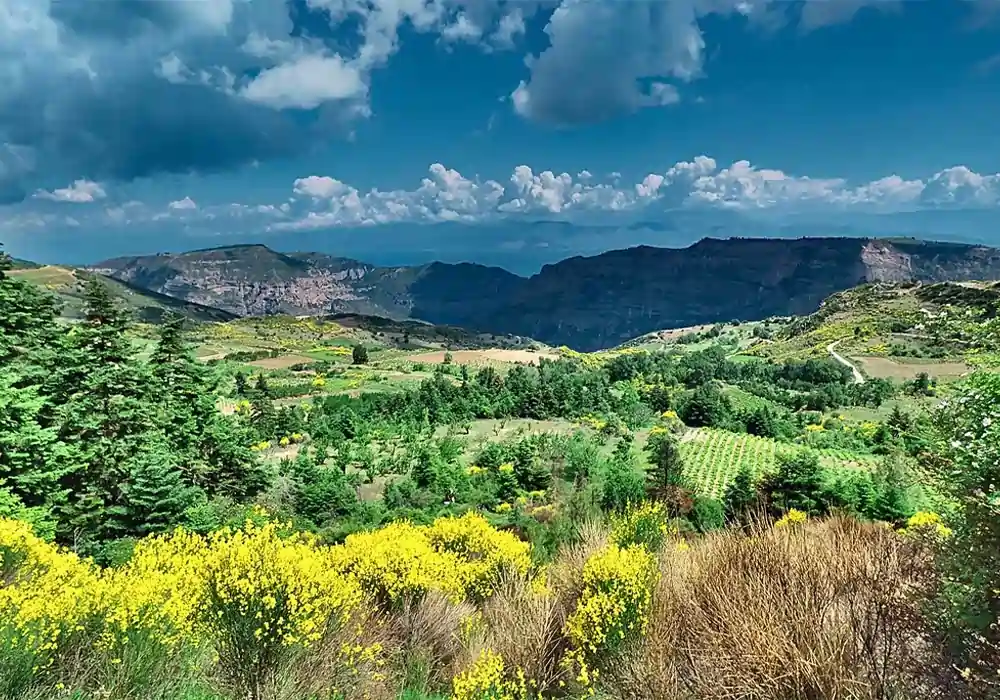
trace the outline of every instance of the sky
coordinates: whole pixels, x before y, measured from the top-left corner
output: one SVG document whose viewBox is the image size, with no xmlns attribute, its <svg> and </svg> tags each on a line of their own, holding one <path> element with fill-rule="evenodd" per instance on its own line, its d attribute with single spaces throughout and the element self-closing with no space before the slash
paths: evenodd
<svg viewBox="0 0 1000 700">
<path fill-rule="evenodd" d="M 639 244 L 686 245 L 705 235 L 910 235 L 1000 244 L 1000 3 L 996 0 L 806 0 L 207 0 L 0 0 L 0 242 L 13 255 L 46 262 L 88 263 L 112 256 L 261 242 L 279 250 L 319 250 L 384 264 L 469 259 L 527 272 L 564 257 Z"/>
</svg>

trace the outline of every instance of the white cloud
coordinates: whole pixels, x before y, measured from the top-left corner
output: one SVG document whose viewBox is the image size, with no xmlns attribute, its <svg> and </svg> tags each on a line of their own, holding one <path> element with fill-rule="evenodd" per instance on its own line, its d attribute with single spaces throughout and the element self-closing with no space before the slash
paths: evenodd
<svg viewBox="0 0 1000 700">
<path fill-rule="evenodd" d="M 72 203 L 90 203 L 106 197 L 106 193 L 102 186 L 95 182 L 83 179 L 79 179 L 66 188 L 62 188 L 51 191 L 39 190 L 35 196 L 42 199 L 46 199 L 54 201 Z"/>
<path fill-rule="evenodd" d="M 865 7 L 895 11 L 897 0 L 810 0 L 795 4 L 779 0 L 665 0 L 641 2 L 618 0 L 411 0 L 195 0 L 156 3 L 156 12 L 142 2 L 88 2 L 84 0 L 0 0 L 0 158 L 0 202 L 20 201 L 54 176 L 76 178 L 82 162 L 92 178 L 130 180 L 166 173 L 219 172 L 255 161 L 298 155 L 316 145 L 350 133 L 350 120 L 368 116 L 373 75 L 398 53 L 403 35 L 414 32 L 470 43 L 485 50 L 524 51 L 521 39 L 532 19 L 544 24 L 548 48 L 526 59 L 529 74 L 524 81 L 505 86 L 514 111 L 527 118 L 561 125 L 596 121 L 629 111 L 678 103 L 687 83 L 703 76 L 705 53 L 702 25 L 709 16 L 742 14 L 769 27 L 789 22 L 805 30 L 848 21 Z M 201 136 L 190 148 L 149 149 L 149 142 L 180 143 Z M 321 110 L 320 119 L 300 120 L 286 110 Z"/>
<path fill-rule="evenodd" d="M 168 209 L 176 211 L 183 211 L 196 210 L 198 207 L 195 201 L 188 197 L 183 198 L 185 199 L 169 202 Z"/>
<path fill-rule="evenodd" d="M 373 226 L 401 222 L 484 222 L 514 217 L 575 222 L 610 221 L 652 221 L 665 212 L 683 210 L 769 211 L 775 216 L 802 213 L 884 213 L 952 208 L 1000 210 L 1000 174 L 980 174 L 964 166 L 950 167 L 921 179 L 888 175 L 868 182 L 852 183 L 842 178 L 812 177 L 754 165 L 744 159 L 722 167 L 710 156 L 701 155 L 658 171 L 630 177 L 615 172 L 602 177 L 583 169 L 575 175 L 554 170 L 537 171 L 527 165 L 517 165 L 504 180 L 473 178 L 437 162 L 430 166 L 426 175 L 410 188 L 364 190 L 328 175 L 310 175 L 293 180 L 290 196 L 273 202 L 197 203 L 190 197 L 171 202 L 164 208 L 149 208 L 135 201 L 105 208 L 82 207 L 72 213 L 79 226 L 102 224 L 136 227 L 154 223 L 183 222 L 185 227 L 203 226 L 215 232 L 230 229 L 241 232 Z M 40 230 L 69 225 L 64 215 L 56 216 L 38 200 L 82 201 L 103 196 L 103 191 L 87 180 L 37 197 L 31 203 L 9 206 L 5 228 Z"/>
<path fill-rule="evenodd" d="M 982 175 L 974 172 L 964 166 L 955 166 L 944 170 L 936 174 L 928 181 L 920 194 L 921 201 L 927 204 L 942 206 L 946 205 L 969 206 L 995 206 L 1000 198 L 1000 174 Z"/>
<path fill-rule="evenodd" d="M 360 99 L 367 95 L 367 86 L 357 67 L 348 63 L 338 55 L 302 55 L 290 61 L 265 70 L 241 89 L 240 93 L 245 99 L 277 109 L 291 108 L 309 110 L 328 102 Z"/>
<path fill-rule="evenodd" d="M 777 169 L 761 168 L 743 160 L 721 168 L 712 157 L 698 156 L 690 161 L 681 161 L 661 172 L 650 173 L 629 185 L 617 172 L 602 181 L 585 170 L 575 176 L 548 170 L 536 173 L 529 165 L 515 166 L 506 186 L 490 179 L 480 183 L 440 164 L 430 166 L 430 174 L 416 189 L 364 192 L 331 177 L 312 176 L 294 181 L 290 219 L 274 224 L 277 229 L 367 225 L 403 221 L 478 221 L 517 215 L 573 219 L 594 212 L 640 212 L 647 207 L 663 209 L 711 207 L 737 210 L 812 211 L 898 211 L 940 206 L 1000 206 L 1000 175 L 981 175 L 961 167 L 946 169 L 924 180 L 906 180 L 894 174 L 855 186 L 840 178 L 821 178 L 793 175 Z"/>
</svg>

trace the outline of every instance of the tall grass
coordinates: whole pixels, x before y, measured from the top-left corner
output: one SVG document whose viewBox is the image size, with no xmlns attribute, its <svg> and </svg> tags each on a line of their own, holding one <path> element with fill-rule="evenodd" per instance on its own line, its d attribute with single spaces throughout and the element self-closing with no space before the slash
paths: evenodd
<svg viewBox="0 0 1000 700">
<path fill-rule="evenodd" d="M 919 542 L 903 538 L 889 528 L 841 517 L 780 528 L 754 527 L 746 537 L 729 532 L 706 537 L 685 552 L 667 548 L 660 560 L 661 575 L 654 594 L 647 635 L 638 649 L 615 663 L 606 682 L 618 697 L 656 700 L 815 698 L 866 699 L 956 697 L 942 669 L 946 668 L 923 624 L 919 607 L 935 581 L 929 553 Z"/>
<path fill-rule="evenodd" d="M 15 555 L 38 563 L 28 575 L 5 573 L 0 604 L 0 698 L 6 700 L 383 700 L 445 698 L 476 700 L 594 697 L 646 700 L 907 700 L 963 697 L 920 613 L 937 582 L 925 541 L 847 518 L 753 525 L 742 531 L 723 531 L 687 542 L 641 519 L 658 517 L 649 507 L 608 527 L 588 522 L 547 568 L 523 568 L 527 553 L 477 520 L 445 520 L 425 529 L 391 528 L 363 536 L 340 548 L 324 548 L 307 538 L 286 538 L 267 525 L 205 539 L 180 535 L 139 546 L 134 562 L 118 573 L 98 571 L 19 535 Z M 69 603 L 50 611 L 29 586 L 63 570 L 78 577 L 79 599 L 93 599 L 85 620 Z M 45 623 L 53 632 L 72 622 L 75 637 L 52 636 L 37 655 L 24 643 L 27 625 Z M 380 564 L 370 558 L 399 544 L 403 534 L 411 541 Z"/>
</svg>

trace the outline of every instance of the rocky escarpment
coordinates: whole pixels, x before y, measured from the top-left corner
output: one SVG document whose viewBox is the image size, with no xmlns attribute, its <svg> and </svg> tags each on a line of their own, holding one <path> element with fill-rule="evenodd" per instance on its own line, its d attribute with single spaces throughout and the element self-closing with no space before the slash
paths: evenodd
<svg viewBox="0 0 1000 700">
<path fill-rule="evenodd" d="M 144 288 L 243 315 L 349 312 L 458 325 L 489 332 L 520 335 L 586 350 L 612 346 L 649 331 L 724 320 L 811 313 L 829 295 L 867 281 L 938 281 L 1000 278 L 1000 249 L 896 239 L 807 238 L 799 239 L 705 239 L 685 249 L 640 247 L 563 260 L 527 279 L 491 266 L 434 263 L 422 266 L 386 268 L 315 253 L 280 254 L 262 246 L 242 246 L 179 254 L 116 259 L 96 266 L 96 270 Z"/>
</svg>

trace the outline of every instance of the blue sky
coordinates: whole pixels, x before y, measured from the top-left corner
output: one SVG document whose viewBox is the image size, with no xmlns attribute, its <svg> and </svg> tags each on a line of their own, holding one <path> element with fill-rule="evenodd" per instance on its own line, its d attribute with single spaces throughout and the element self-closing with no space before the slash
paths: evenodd
<svg viewBox="0 0 1000 700">
<path fill-rule="evenodd" d="M 703 235 L 755 235 L 833 232 L 876 235 L 899 233 L 1000 243 L 1000 128 L 1000 5 L 992 0 L 805 0 L 551 0 L 0 0 L 0 239 L 13 254 L 48 261 L 88 262 L 112 255 L 261 241 L 283 251 L 307 247 L 388 263 L 435 259 L 474 259 L 527 268 L 568 255 L 640 243 L 685 244 Z"/>
</svg>

